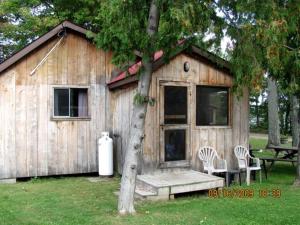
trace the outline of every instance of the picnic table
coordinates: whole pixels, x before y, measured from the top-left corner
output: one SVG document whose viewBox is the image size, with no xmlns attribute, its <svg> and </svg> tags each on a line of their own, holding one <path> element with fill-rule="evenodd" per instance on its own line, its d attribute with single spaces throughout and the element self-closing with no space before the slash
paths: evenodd
<svg viewBox="0 0 300 225">
<path fill-rule="evenodd" d="M 262 160 L 263 164 L 263 168 L 265 173 L 266 179 L 267 177 L 267 173 L 266 162 L 271 162 L 269 169 L 273 166 L 276 161 L 285 162 L 291 162 L 292 164 L 298 161 L 294 158 L 298 155 L 298 148 L 296 147 L 292 147 L 276 146 L 270 145 L 268 146 L 267 146 L 266 150 L 270 150 L 275 152 L 274 157 L 261 157 L 260 160 Z M 278 154 L 283 153 L 282 157 Z"/>
<path fill-rule="evenodd" d="M 275 153 L 274 158 L 279 159 L 279 158 L 282 159 L 292 159 L 297 156 L 298 150 L 298 148 L 296 147 L 291 147 L 277 146 L 269 145 L 268 147 L 267 145 L 267 150 L 270 149 L 275 151 Z M 284 155 L 282 157 L 278 157 L 280 152 L 282 152 Z"/>
</svg>

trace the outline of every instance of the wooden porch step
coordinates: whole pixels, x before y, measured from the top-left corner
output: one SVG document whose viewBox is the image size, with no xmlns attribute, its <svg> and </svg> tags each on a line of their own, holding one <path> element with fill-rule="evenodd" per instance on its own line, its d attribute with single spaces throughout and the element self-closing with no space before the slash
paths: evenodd
<svg viewBox="0 0 300 225">
<path fill-rule="evenodd" d="M 158 196 L 156 192 L 151 191 L 142 189 L 140 187 L 136 187 L 135 192 L 135 199 L 138 200 L 156 200 L 157 196 Z"/>
<path fill-rule="evenodd" d="M 210 175 L 196 171 L 192 170 L 185 170 L 187 171 L 170 172 L 158 174 L 153 174 L 137 175 L 137 184 L 136 193 L 141 196 L 147 199 L 151 196 L 152 199 L 170 199 L 174 197 L 174 194 L 192 192 L 194 191 L 207 190 L 215 188 L 220 188 L 224 186 L 224 180 L 223 178 Z M 157 196 L 154 198 L 152 197 Z"/>
<path fill-rule="evenodd" d="M 140 196 L 144 197 L 151 196 L 156 196 L 157 194 L 156 192 L 145 190 L 138 188 L 136 188 L 135 193 Z"/>
</svg>

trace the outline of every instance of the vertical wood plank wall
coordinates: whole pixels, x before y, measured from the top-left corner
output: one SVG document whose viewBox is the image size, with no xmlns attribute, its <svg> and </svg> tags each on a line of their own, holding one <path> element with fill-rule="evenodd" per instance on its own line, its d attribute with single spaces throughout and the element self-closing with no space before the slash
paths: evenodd
<svg viewBox="0 0 300 225">
<path fill-rule="evenodd" d="M 15 139 L 15 115 L 10 113 L 14 111 L 16 106 L 15 101 L 15 73 L 10 71 L 4 74 L 6 75 L 0 77 L 0 122 L 1 120 L 0 129 L 0 178 L 6 178 L 15 177 L 16 173 L 16 159 L 15 161 L 16 156 L 15 147 L 16 144 Z"/>
<path fill-rule="evenodd" d="M 190 147 L 189 157 L 191 160 L 191 168 L 198 170 L 202 170 L 202 166 L 197 156 L 198 149 L 202 146 L 209 145 L 215 148 L 220 156 L 227 159 L 229 166 L 233 168 L 236 166 L 233 150 L 234 146 L 240 144 L 248 146 L 248 93 L 246 88 L 242 97 L 238 98 L 232 95 L 230 98 L 230 126 L 224 126 L 202 127 L 196 125 L 196 101 L 195 97 L 196 93 L 196 85 L 210 85 L 232 87 L 233 82 L 232 77 L 217 69 L 183 54 L 173 58 L 169 64 L 163 66 L 153 74 L 150 90 L 150 96 L 156 100 L 155 106 L 148 106 L 148 112 L 146 117 L 145 134 L 143 149 L 143 156 L 140 165 L 143 173 L 155 172 L 159 167 L 159 139 L 160 134 L 159 129 L 159 91 L 159 80 L 187 82 L 191 85 L 192 93 L 191 99 L 192 103 L 189 107 L 191 117 L 190 136 Z M 128 127 L 130 123 L 130 113 L 132 110 L 132 100 L 134 95 L 135 87 L 114 91 L 113 94 L 113 101 L 112 105 L 113 119 L 113 125 L 112 132 L 121 136 L 122 141 L 118 142 L 118 154 L 123 155 L 126 148 L 127 141 L 129 136 Z M 183 72 L 183 63 L 187 61 L 190 65 L 189 72 Z M 118 170 L 121 171 L 119 164 Z"/>
<path fill-rule="evenodd" d="M 135 86 L 129 87 L 112 92 L 108 91 L 106 84 L 111 78 L 110 74 L 114 68 L 110 62 L 112 55 L 97 49 L 83 37 L 70 33 L 32 77 L 29 74 L 58 40 L 54 39 L 29 55 L 0 75 L 0 179 L 22 177 L 97 172 L 97 154 L 96 141 L 103 130 L 109 130 L 114 136 L 115 158 L 118 163 L 116 169 L 121 173 L 125 153 L 129 135 L 129 131 Z M 150 89 L 150 96 L 156 100 L 155 106 L 148 106 L 148 111 L 146 119 L 145 136 L 139 171 L 143 173 L 157 171 L 159 159 L 159 141 L 160 137 L 159 128 L 159 80 L 188 82 L 191 87 L 192 95 L 191 99 L 192 103 L 189 107 L 191 119 L 190 134 L 190 149 L 189 156 L 193 169 L 201 170 L 201 166 L 196 153 L 200 146 L 210 145 L 216 148 L 220 156 L 226 158 L 230 166 L 234 167 L 233 147 L 238 144 L 248 145 L 248 93 L 246 89 L 242 98 L 231 97 L 231 117 L 230 126 L 222 127 L 196 127 L 195 122 L 195 101 L 196 85 L 201 84 L 232 87 L 232 78 L 223 72 L 184 54 L 181 54 L 156 71 L 153 76 Z M 50 118 L 53 112 L 53 85 L 70 86 L 85 86 L 89 87 L 88 98 L 90 120 L 55 121 Z M 183 64 L 187 60 L 190 64 L 190 69 L 187 73 L 183 71 Z"/>
<path fill-rule="evenodd" d="M 111 130 L 114 135 L 114 143 L 115 143 L 114 147 L 115 151 L 114 152 L 115 156 L 116 170 L 120 173 L 122 173 L 122 165 L 124 162 L 126 150 L 127 143 L 129 139 L 129 132 L 131 120 L 133 101 L 136 87 L 131 87 L 113 93 L 111 101 L 111 107 L 113 111 L 113 115 L 112 126 Z"/>
<path fill-rule="evenodd" d="M 29 55 L 0 75 L 0 119 L 1 123 L 0 134 L 0 179 L 7 178 L 80 173 L 97 172 L 97 157 L 96 140 L 107 127 L 106 118 L 106 86 L 107 74 L 113 68 L 110 62 L 110 54 L 97 49 L 83 37 L 70 33 L 49 57 L 32 77 L 30 73 L 59 39 L 54 39 Z M 51 120 L 53 100 L 53 85 L 77 85 L 89 86 L 88 96 L 90 120 L 58 121 Z"/>
</svg>

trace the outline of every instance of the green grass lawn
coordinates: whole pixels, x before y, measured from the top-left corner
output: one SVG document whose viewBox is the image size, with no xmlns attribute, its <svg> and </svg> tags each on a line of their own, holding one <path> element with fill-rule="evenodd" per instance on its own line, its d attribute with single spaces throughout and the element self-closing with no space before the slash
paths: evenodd
<svg viewBox="0 0 300 225">
<path fill-rule="evenodd" d="M 134 216 L 119 216 L 116 211 L 117 203 L 117 197 L 112 193 L 119 188 L 120 178 L 114 178 L 110 181 L 91 183 L 84 177 L 34 179 L 27 182 L 19 182 L 15 184 L 0 185 L 0 224 L 14 224 L 18 225 L 25 224 L 31 225 L 38 224 L 128 224 L 132 225 L 153 224 L 168 224 L 172 225 L 181 224 L 234 224 L 238 225 L 249 224 L 285 224 L 300 224 L 300 215 L 299 211 L 300 201 L 300 189 L 292 186 L 295 175 L 295 168 L 289 164 L 277 164 L 269 175 L 268 181 L 264 180 L 262 184 L 253 182 L 250 187 L 233 185 L 230 190 L 250 189 L 254 191 L 254 198 L 227 197 L 211 198 L 207 196 L 198 194 L 178 198 L 165 202 L 138 202 L 136 208 L 138 213 Z M 277 198 L 271 196 L 265 197 L 259 197 L 259 190 L 272 190 L 278 188 L 281 192 L 281 197 Z M 252 144 L 256 147 L 260 144 L 260 140 L 252 140 Z"/>
<path fill-rule="evenodd" d="M 274 152 L 270 150 L 265 150 L 265 148 L 267 145 L 267 139 L 259 139 L 252 138 L 250 139 L 250 143 L 252 147 L 252 148 L 256 149 L 260 149 L 263 151 L 261 152 L 255 152 L 256 156 L 259 157 L 269 157 L 274 156 Z M 281 146 L 287 147 L 291 147 L 293 143 L 289 142 L 286 144 L 282 144 Z"/>
</svg>

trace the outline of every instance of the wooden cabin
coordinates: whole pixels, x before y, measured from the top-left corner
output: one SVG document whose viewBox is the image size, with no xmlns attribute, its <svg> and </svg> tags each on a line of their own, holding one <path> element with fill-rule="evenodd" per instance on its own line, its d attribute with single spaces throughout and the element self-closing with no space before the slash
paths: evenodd
<svg viewBox="0 0 300 225">
<path fill-rule="evenodd" d="M 192 47 L 174 55 L 168 64 L 164 63 L 161 52 L 157 52 L 154 67 L 155 72 L 152 76 L 149 98 L 154 99 L 154 106 L 148 105 L 145 127 L 145 135 L 140 163 L 139 173 L 143 174 L 159 172 L 170 169 L 185 168 L 201 171 L 203 168 L 197 155 L 199 148 L 205 146 L 211 146 L 215 148 L 220 156 L 226 159 L 229 168 L 236 168 L 236 161 L 233 150 L 236 145 L 248 146 L 249 142 L 248 107 L 248 92 L 246 88 L 242 96 L 236 97 L 232 92 L 233 78 L 230 74 L 227 62 L 196 47 Z M 125 76 L 121 74 L 108 83 L 111 93 L 110 109 L 113 115 L 112 132 L 116 138 L 117 157 L 119 162 L 118 172 L 121 172 L 128 139 L 133 100 L 137 86 L 137 77 L 134 64 L 129 72 L 130 76 Z"/>
<path fill-rule="evenodd" d="M 102 131 L 109 131 L 114 141 L 115 161 L 116 170 L 121 173 L 129 132 L 131 114 L 137 81 L 136 70 L 138 63 L 131 67 L 130 76 L 114 72 L 116 68 L 111 63 L 111 53 L 97 49 L 86 36 L 87 30 L 72 23 L 65 21 L 15 54 L 0 65 L 0 179 L 10 179 L 29 177 L 98 172 L 97 141 Z M 202 168 L 196 153 L 200 146 L 209 145 L 215 147 L 220 156 L 227 159 L 229 166 L 235 167 L 233 156 L 233 147 L 238 144 L 248 145 L 248 93 L 246 89 L 244 95 L 239 99 L 232 94 L 232 86 L 233 80 L 226 62 L 196 47 L 192 47 L 181 51 L 174 55 L 168 64 L 164 63 L 162 51 L 157 53 L 150 91 L 150 97 L 154 99 L 154 104 L 148 106 L 145 135 L 140 162 L 139 173 L 144 174 L 156 172 L 171 168 L 190 168 L 201 171 Z"/>
</svg>

